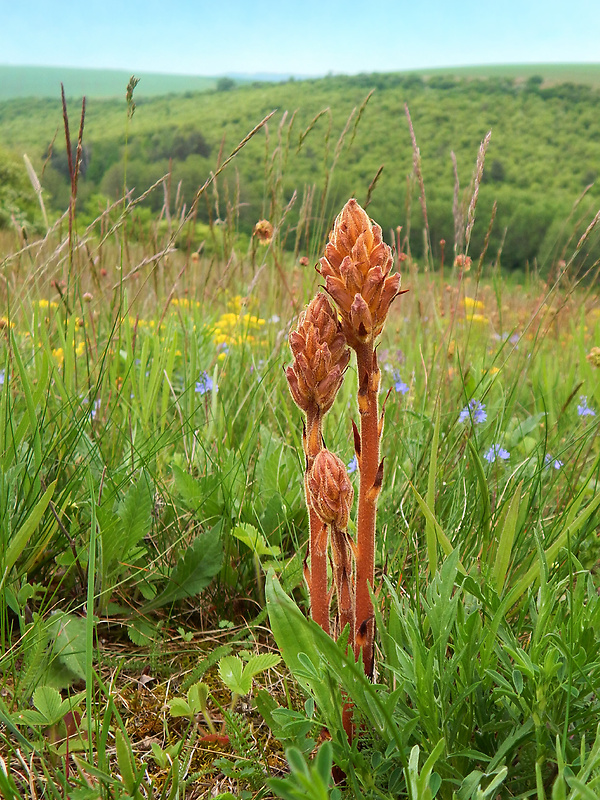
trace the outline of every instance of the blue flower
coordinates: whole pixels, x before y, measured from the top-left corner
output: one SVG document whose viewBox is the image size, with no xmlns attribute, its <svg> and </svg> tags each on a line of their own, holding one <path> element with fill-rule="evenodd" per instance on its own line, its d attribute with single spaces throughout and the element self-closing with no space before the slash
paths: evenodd
<svg viewBox="0 0 600 800">
<path fill-rule="evenodd" d="M 495 444 L 490 447 L 490 449 L 484 454 L 484 458 L 490 463 L 494 463 L 497 459 L 505 460 L 509 458 L 510 453 L 499 444 Z"/>
<path fill-rule="evenodd" d="M 200 375 L 199 379 L 195 385 L 195 392 L 201 395 L 203 395 L 213 390 L 213 388 L 216 392 L 216 388 L 212 379 L 206 371 L 203 371 Z"/>
<path fill-rule="evenodd" d="M 349 463 L 348 462 L 347 468 L 348 474 L 352 474 L 353 473 L 357 470 L 358 466 L 357 458 L 355 454 Z"/>
<path fill-rule="evenodd" d="M 0 369 L 0 386 L 4 385 L 6 377 L 5 369 Z"/>
<path fill-rule="evenodd" d="M 101 404 L 101 399 L 99 398 L 94 401 L 90 414 L 91 419 L 95 419 L 100 408 Z"/>
<path fill-rule="evenodd" d="M 559 459 L 553 459 L 553 456 L 551 454 L 547 453 L 545 457 L 545 467 L 549 467 L 553 461 L 552 467 L 557 470 L 561 468 L 565 464 Z"/>
<path fill-rule="evenodd" d="M 587 401 L 587 396 L 582 395 L 580 398 L 580 403 L 577 407 L 577 412 L 580 417 L 591 416 L 595 416 L 596 412 L 588 406 Z"/>
<path fill-rule="evenodd" d="M 472 418 L 473 422 L 476 424 L 484 422 L 487 420 L 487 414 L 485 410 L 485 405 L 476 399 L 472 399 L 461 411 L 459 417 L 459 422 L 463 423 Z"/>
<path fill-rule="evenodd" d="M 409 391 L 409 386 L 401 379 L 400 374 L 398 370 L 394 370 L 393 373 L 394 387 L 396 392 L 400 393 L 405 394 Z"/>
</svg>

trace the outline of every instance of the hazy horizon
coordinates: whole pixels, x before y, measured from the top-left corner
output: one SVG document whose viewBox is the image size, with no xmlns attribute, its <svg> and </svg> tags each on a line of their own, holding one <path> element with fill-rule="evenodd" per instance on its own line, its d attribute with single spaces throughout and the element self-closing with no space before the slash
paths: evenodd
<svg viewBox="0 0 600 800">
<path fill-rule="evenodd" d="M 373 0 L 368 7 L 356 0 L 305 0 L 300 11 L 296 4 L 266 0 L 223 0 L 218 5 L 201 0 L 174 0 L 169 5 L 155 0 L 133 0 L 124 4 L 115 0 L 92 0 L 78 7 L 60 0 L 50 8 L 39 0 L 22 0 L 20 4 L 5 5 L 0 33 L 0 52 L 5 65 L 97 69 L 208 77 L 230 74 L 268 74 L 316 77 L 332 73 L 389 72 L 469 66 L 571 63 L 598 63 L 597 31 L 600 27 L 600 5 L 586 0 L 573 0 L 567 5 L 556 0 L 506 0 L 501 10 L 472 0 L 450 5 L 442 0 L 419 4 L 395 0 Z"/>
</svg>

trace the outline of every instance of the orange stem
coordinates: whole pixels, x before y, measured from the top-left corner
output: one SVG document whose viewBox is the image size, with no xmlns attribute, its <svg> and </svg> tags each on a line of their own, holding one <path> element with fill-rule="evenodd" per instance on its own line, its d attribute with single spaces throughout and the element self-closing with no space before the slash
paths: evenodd
<svg viewBox="0 0 600 800">
<path fill-rule="evenodd" d="M 379 445 L 380 439 L 378 401 L 380 375 L 372 340 L 356 347 L 359 388 L 358 396 L 360 416 L 360 474 L 357 531 L 355 623 L 355 658 L 361 651 L 366 675 L 373 675 L 374 617 L 369 587 L 373 587 L 374 579 L 376 519 L 376 506 L 380 487 L 379 462 Z"/>
</svg>

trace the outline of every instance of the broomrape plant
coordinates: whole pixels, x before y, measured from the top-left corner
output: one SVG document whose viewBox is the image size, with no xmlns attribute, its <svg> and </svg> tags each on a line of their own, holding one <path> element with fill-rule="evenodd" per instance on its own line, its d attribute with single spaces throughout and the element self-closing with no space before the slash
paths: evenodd
<svg viewBox="0 0 600 800">
<path fill-rule="evenodd" d="M 294 360 L 287 370 L 287 379 L 293 399 L 305 415 L 303 442 L 306 464 L 304 483 L 310 526 L 310 539 L 305 574 L 310 594 L 312 618 L 327 632 L 331 632 L 330 605 L 334 591 L 337 599 L 337 633 L 348 627 L 348 643 L 357 660 L 361 654 L 365 673 L 371 676 L 373 669 L 374 617 L 371 595 L 373 585 L 377 502 L 383 481 L 383 463 L 379 456 L 384 414 L 379 411 L 378 398 L 381 380 L 375 345 L 383 329 L 391 303 L 399 295 L 400 274 L 391 274 L 392 250 L 383 240 L 381 228 L 371 220 L 355 199 L 350 199 L 337 217 L 318 270 L 325 280 L 325 290 L 336 306 L 321 292 L 317 293 L 300 317 L 297 329 L 290 334 L 289 341 Z M 355 353 L 358 378 L 357 397 L 360 420 L 359 428 L 353 421 L 355 458 L 360 478 L 359 487 L 356 542 L 349 534 L 348 526 L 354 493 L 345 464 L 323 445 L 323 417 L 332 406 L 350 360 L 350 349 Z M 333 584 L 328 586 L 328 549 L 331 553 Z"/>
</svg>

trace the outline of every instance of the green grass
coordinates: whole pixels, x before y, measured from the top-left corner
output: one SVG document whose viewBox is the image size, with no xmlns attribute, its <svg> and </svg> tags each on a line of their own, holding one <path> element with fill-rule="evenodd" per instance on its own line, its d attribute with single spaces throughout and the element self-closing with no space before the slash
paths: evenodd
<svg viewBox="0 0 600 800">
<path fill-rule="evenodd" d="M 70 98 L 77 98 L 85 95 L 89 98 L 124 98 L 124 92 L 131 74 L 123 70 L 108 70 L 61 67 L 15 66 L 0 65 L 0 101 L 16 98 L 55 98 L 60 96 L 60 83 L 64 84 L 66 95 Z M 152 73 L 140 73 L 141 84 L 138 90 L 139 97 L 149 97 L 174 93 L 196 92 L 215 88 L 218 79 L 209 77 Z"/>
<path fill-rule="evenodd" d="M 520 276 L 502 274 L 496 255 L 472 242 L 470 272 L 453 267 L 434 254 L 418 262 L 406 252 L 406 239 L 398 232 L 405 294 L 394 303 L 379 350 L 386 421 L 382 449 L 385 466 L 377 539 L 377 681 L 371 684 L 338 645 L 308 623 L 303 570 L 307 534 L 300 418 L 285 385 L 288 329 L 319 283 L 300 245 L 286 190 L 286 127 L 270 134 L 260 190 L 276 235 L 265 247 L 239 229 L 240 198 L 227 178 L 255 139 L 200 193 L 210 210 L 209 223 L 200 223 L 181 199 L 167 220 L 164 207 L 139 235 L 134 199 L 108 210 L 88 227 L 76 217 L 71 241 L 65 219 L 26 241 L 18 227 L 2 232 L 0 366 L 0 790 L 5 798 L 32 796 L 95 798 L 199 797 L 231 791 L 237 796 L 412 798 L 546 797 L 575 799 L 596 796 L 600 780 L 598 615 L 600 371 L 587 356 L 600 342 L 600 301 L 595 284 L 578 280 L 573 246 L 551 255 L 548 280 L 533 267 Z M 322 168 L 320 191 L 300 215 L 300 226 L 317 256 L 332 221 L 327 182 L 334 180 L 353 133 L 351 125 Z M 351 419 L 357 417 L 355 369 L 351 366 L 324 429 L 327 446 L 349 464 L 353 454 Z M 355 706 L 358 741 L 350 748 L 341 724 L 342 690 Z M 330 788 L 331 759 L 346 774 L 346 786 Z M 485 415 L 461 413 L 472 399 L 485 405 Z M 311 762 L 325 725 L 332 737 Z"/>
</svg>

